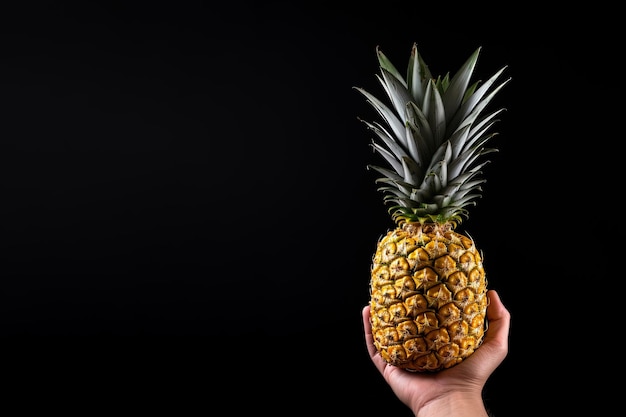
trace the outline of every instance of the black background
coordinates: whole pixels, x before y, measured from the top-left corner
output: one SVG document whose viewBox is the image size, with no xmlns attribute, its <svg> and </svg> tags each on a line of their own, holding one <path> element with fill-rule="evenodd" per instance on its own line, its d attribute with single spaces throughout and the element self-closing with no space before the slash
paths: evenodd
<svg viewBox="0 0 626 417">
<path fill-rule="evenodd" d="M 463 226 L 483 249 L 490 286 L 498 291 L 512 314 L 510 355 L 487 383 L 484 398 L 493 414 L 533 413 L 537 403 L 553 404 L 550 390 L 565 359 L 545 351 L 562 343 L 538 306 L 565 297 L 562 291 L 583 274 L 562 260 L 564 242 L 576 234 L 561 222 L 569 213 L 583 179 L 581 148 L 574 143 L 592 129 L 588 109 L 601 100 L 583 79 L 591 64 L 600 74 L 611 66 L 576 20 L 555 31 L 556 16 L 511 7 L 500 19 L 476 11 L 455 17 L 411 3 L 350 7 L 317 2 L 213 5 L 197 1 L 175 6 L 158 4 L 128 6 L 126 2 L 52 3 L 3 6 L 0 46 L 1 271 L 0 330 L 5 351 L 3 376 L 12 388 L 4 393 L 26 410 L 36 407 L 85 413 L 100 410 L 196 410 L 207 413 L 228 406 L 226 415 L 248 412 L 356 412 L 363 416 L 411 414 L 392 394 L 368 359 L 363 341 L 360 310 L 368 301 L 369 263 L 378 237 L 392 226 L 367 164 L 378 161 L 369 146 L 371 135 L 357 117 L 372 120 L 377 114 L 352 87 L 362 87 L 381 96 L 375 48 L 378 44 L 399 69 L 405 68 L 414 41 L 434 74 L 453 73 L 478 46 L 483 47 L 475 75 L 483 80 L 505 65 L 512 80 L 495 100 L 492 109 L 505 107 L 492 144 L 499 149 L 485 170 L 484 194 Z M 530 306 L 523 294 L 541 284 L 540 299 Z M 537 378 L 530 385 L 512 385 L 518 377 Z M 556 218 L 558 226 L 544 227 L 544 217 Z M 556 314 L 560 307 L 549 303 L 548 310 Z"/>
</svg>

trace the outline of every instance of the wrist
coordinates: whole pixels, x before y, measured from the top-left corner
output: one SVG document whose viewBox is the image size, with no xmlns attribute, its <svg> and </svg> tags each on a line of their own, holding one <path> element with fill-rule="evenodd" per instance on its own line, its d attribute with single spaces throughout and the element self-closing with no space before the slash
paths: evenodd
<svg viewBox="0 0 626 417">
<path fill-rule="evenodd" d="M 460 417 L 489 417 L 480 392 L 450 392 L 444 396 L 434 399 L 415 410 L 413 408 L 413 412 L 416 417 L 447 417 L 451 416 Z"/>
</svg>

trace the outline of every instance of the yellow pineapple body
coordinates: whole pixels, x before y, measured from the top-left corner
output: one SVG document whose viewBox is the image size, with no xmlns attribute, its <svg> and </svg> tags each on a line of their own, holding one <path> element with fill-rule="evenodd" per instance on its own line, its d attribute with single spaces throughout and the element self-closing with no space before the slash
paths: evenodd
<svg viewBox="0 0 626 417">
<path fill-rule="evenodd" d="M 482 342 L 486 326 L 487 282 L 481 254 L 470 237 L 454 231 L 454 223 L 422 223 L 405 222 L 389 232 L 379 240 L 372 263 L 370 287 L 371 322 L 375 345 L 384 360 L 392 365 L 412 371 L 439 371 L 459 363 L 472 354 Z"/>
</svg>

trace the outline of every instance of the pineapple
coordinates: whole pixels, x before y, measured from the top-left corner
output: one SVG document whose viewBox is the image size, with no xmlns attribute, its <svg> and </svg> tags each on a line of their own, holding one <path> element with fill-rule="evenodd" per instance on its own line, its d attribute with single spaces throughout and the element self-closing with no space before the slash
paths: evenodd
<svg viewBox="0 0 626 417">
<path fill-rule="evenodd" d="M 481 169 L 489 162 L 480 157 L 497 149 L 484 147 L 495 134 L 489 132 L 503 109 L 484 114 L 485 107 L 510 79 L 496 82 L 505 70 L 505 65 L 485 82 L 470 83 L 481 49 L 477 48 L 454 76 L 433 77 L 414 43 L 411 51 L 406 80 L 377 46 L 376 50 L 380 71 L 377 77 L 385 92 L 390 106 L 362 88 L 355 87 L 375 109 L 383 122 L 361 120 L 375 135 L 371 146 L 389 166 L 366 166 L 381 175 L 377 180 L 395 227 L 379 238 L 371 266 L 370 289 L 371 325 L 377 350 L 387 363 L 414 372 L 436 372 L 452 367 L 467 358 L 481 345 L 487 325 L 487 282 L 482 253 L 470 235 L 456 229 L 468 216 L 468 208 L 480 197 L 484 180 Z"/>
</svg>

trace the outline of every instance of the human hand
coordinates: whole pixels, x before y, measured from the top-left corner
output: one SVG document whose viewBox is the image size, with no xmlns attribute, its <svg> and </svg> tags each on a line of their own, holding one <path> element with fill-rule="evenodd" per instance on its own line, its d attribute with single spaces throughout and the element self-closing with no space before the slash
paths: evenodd
<svg viewBox="0 0 626 417">
<path fill-rule="evenodd" d="M 434 373 L 410 372 L 386 363 L 375 348 L 370 321 L 370 306 L 363 307 L 362 313 L 366 344 L 371 360 L 400 401 L 409 407 L 417 415 L 432 416 L 441 415 L 487 416 L 482 399 L 482 390 L 488 378 L 502 362 L 508 353 L 508 341 L 510 322 L 510 312 L 504 307 L 496 290 L 489 290 L 488 295 L 490 302 L 487 309 L 488 328 L 482 345 L 471 355 L 462 362 L 448 369 Z"/>
</svg>

